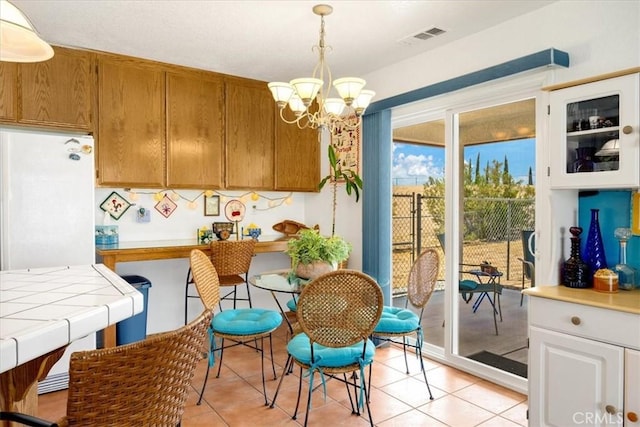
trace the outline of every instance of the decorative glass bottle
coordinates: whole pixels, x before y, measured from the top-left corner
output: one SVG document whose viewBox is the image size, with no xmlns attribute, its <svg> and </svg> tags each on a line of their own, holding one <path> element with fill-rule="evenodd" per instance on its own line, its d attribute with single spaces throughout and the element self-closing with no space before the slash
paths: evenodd
<svg viewBox="0 0 640 427">
<path fill-rule="evenodd" d="M 626 253 L 626 247 L 628 239 L 630 238 L 632 233 L 630 228 L 616 228 L 614 232 L 615 237 L 619 240 L 619 263 L 615 265 L 614 270 L 618 275 L 619 281 L 619 289 L 631 290 L 638 286 L 639 286 L 638 279 L 638 274 L 636 270 L 627 264 Z"/>
<path fill-rule="evenodd" d="M 593 158 L 595 151 L 594 147 L 585 147 L 581 148 L 576 148 L 577 158 L 574 163 L 573 168 L 573 173 L 586 172 L 593 172 L 595 165 Z"/>
<path fill-rule="evenodd" d="M 592 276 L 598 269 L 606 269 L 607 265 L 603 241 L 599 223 L 599 209 L 591 209 L 591 221 L 584 252 L 583 259 L 588 265 Z M 588 280 L 592 283 L 592 277 Z"/>
<path fill-rule="evenodd" d="M 569 231 L 572 235 L 571 240 L 571 248 L 570 257 L 564 262 L 563 269 L 563 278 L 562 282 L 564 286 L 575 288 L 587 288 L 591 286 L 591 276 L 589 266 L 584 262 L 580 256 L 580 244 L 581 240 L 579 236 L 582 232 L 582 227 L 571 227 Z"/>
</svg>

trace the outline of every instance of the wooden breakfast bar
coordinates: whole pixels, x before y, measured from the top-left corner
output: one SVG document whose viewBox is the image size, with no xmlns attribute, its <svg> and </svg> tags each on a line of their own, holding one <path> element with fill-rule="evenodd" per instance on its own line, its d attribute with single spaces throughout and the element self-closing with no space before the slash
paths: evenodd
<svg viewBox="0 0 640 427">
<path fill-rule="evenodd" d="M 112 245 L 96 245 L 96 253 L 99 261 L 115 272 L 117 263 L 125 262 L 160 260 L 182 258 L 188 258 L 193 249 L 202 250 L 205 254 L 210 255 L 210 244 L 199 244 L 197 239 L 179 239 L 175 240 L 141 241 L 123 242 Z M 288 239 L 278 236 L 261 236 L 254 249 L 255 254 L 265 253 L 282 252 L 286 251 Z M 115 325 L 104 330 L 104 347 L 112 347 L 116 345 Z"/>
</svg>

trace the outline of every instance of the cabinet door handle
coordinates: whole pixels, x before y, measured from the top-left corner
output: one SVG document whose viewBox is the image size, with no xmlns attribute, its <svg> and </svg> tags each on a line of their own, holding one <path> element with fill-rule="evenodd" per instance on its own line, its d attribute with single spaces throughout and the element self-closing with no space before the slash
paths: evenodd
<svg viewBox="0 0 640 427">
<path fill-rule="evenodd" d="M 581 321 L 581 319 L 577 316 L 572 316 L 571 319 L 571 323 L 574 325 L 580 325 Z"/>
<path fill-rule="evenodd" d="M 638 420 L 638 415 L 634 412 L 628 412 L 627 415 L 628 420 L 632 422 L 637 422 Z"/>
<path fill-rule="evenodd" d="M 617 412 L 615 406 L 611 405 L 606 405 L 605 407 L 605 411 L 609 414 L 616 414 Z"/>
<path fill-rule="evenodd" d="M 622 130 L 624 134 L 628 135 L 632 133 L 633 129 L 633 127 L 628 125 L 626 126 L 624 126 Z"/>
</svg>

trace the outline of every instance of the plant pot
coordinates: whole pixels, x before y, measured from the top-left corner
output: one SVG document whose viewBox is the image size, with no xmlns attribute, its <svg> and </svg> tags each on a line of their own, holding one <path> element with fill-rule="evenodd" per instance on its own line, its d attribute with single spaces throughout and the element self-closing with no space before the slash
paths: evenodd
<svg viewBox="0 0 640 427">
<path fill-rule="evenodd" d="M 310 264 L 305 264 L 299 263 L 296 268 L 295 272 L 298 277 L 312 280 L 323 274 L 336 270 L 337 266 L 333 264 L 322 261 L 316 261 Z"/>
</svg>

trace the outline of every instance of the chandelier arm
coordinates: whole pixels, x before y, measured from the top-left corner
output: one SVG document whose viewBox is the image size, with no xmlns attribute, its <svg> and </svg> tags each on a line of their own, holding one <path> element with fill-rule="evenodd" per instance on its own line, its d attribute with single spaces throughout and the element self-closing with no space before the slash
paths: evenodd
<svg viewBox="0 0 640 427">
<path fill-rule="evenodd" d="M 300 129 L 304 129 L 310 127 L 310 122 L 309 117 L 310 113 L 308 111 L 304 113 L 292 120 L 287 119 L 284 115 L 284 108 L 280 108 L 279 113 L 281 120 L 288 124 L 296 124 Z M 302 120 L 306 118 L 306 121 Z M 302 121 L 305 124 L 301 124 Z"/>
</svg>

